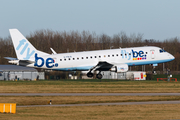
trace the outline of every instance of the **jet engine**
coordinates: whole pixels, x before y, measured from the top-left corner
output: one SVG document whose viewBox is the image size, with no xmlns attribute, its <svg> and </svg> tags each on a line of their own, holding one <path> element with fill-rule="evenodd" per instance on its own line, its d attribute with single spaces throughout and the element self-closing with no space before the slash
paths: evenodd
<svg viewBox="0 0 180 120">
<path fill-rule="evenodd" d="M 126 64 L 118 64 L 120 65 L 116 65 L 111 68 L 110 71 L 119 73 L 120 72 L 127 72 L 128 70 L 128 65 Z"/>
</svg>

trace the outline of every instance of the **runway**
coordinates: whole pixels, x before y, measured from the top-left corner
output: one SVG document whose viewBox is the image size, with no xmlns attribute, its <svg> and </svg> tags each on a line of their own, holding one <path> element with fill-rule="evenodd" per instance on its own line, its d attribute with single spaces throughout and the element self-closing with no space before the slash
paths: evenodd
<svg viewBox="0 0 180 120">
<path fill-rule="evenodd" d="M 180 93 L 0 93 L 0 96 L 180 96 Z"/>
<path fill-rule="evenodd" d="M 127 102 L 113 103 L 96 103 L 82 104 L 65 104 L 51 105 L 32 105 L 18 106 L 16 107 L 61 107 L 76 106 L 100 106 L 115 105 L 138 105 L 153 104 L 180 104 L 180 101 L 152 101 L 148 102 Z"/>
</svg>

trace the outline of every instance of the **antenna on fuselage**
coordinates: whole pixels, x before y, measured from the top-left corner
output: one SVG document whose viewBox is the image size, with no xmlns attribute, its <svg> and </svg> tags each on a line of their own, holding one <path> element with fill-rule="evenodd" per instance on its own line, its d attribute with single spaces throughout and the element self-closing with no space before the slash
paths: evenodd
<svg viewBox="0 0 180 120">
<path fill-rule="evenodd" d="M 58 54 L 52 49 L 54 48 L 50 48 L 53 54 Z"/>
</svg>

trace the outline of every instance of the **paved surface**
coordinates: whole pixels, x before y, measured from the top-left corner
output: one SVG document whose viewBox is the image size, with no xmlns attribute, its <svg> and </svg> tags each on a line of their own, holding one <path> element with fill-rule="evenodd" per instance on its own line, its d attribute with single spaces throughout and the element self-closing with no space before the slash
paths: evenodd
<svg viewBox="0 0 180 120">
<path fill-rule="evenodd" d="M 0 93 L 0 96 L 180 96 L 180 93 Z"/>
<path fill-rule="evenodd" d="M 97 103 L 83 104 L 65 104 L 51 105 L 32 105 L 20 106 L 16 106 L 19 107 L 60 107 L 75 106 L 97 106 L 112 105 L 137 105 L 152 104 L 180 104 L 180 101 L 152 101 L 150 102 L 128 102 L 114 103 Z"/>
</svg>

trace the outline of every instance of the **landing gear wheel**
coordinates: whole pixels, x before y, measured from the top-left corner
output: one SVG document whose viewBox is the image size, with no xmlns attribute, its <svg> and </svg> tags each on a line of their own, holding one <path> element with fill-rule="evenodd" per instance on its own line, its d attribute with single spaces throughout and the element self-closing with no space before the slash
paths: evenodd
<svg viewBox="0 0 180 120">
<path fill-rule="evenodd" d="M 93 77 L 93 73 L 89 72 L 87 73 L 87 77 Z"/>
<path fill-rule="evenodd" d="M 101 75 L 100 73 L 96 75 L 96 78 L 101 79 L 102 79 L 103 75 L 102 77 L 102 73 Z"/>
</svg>

